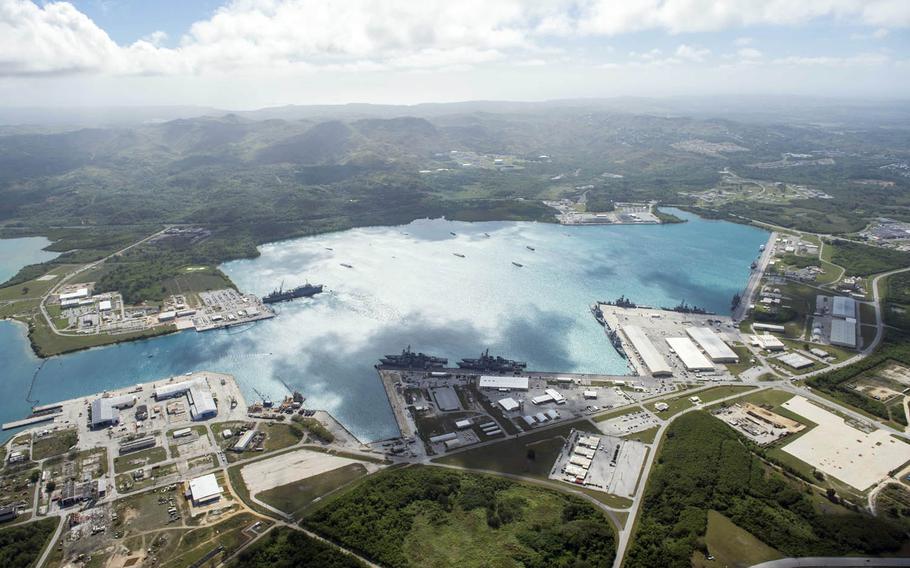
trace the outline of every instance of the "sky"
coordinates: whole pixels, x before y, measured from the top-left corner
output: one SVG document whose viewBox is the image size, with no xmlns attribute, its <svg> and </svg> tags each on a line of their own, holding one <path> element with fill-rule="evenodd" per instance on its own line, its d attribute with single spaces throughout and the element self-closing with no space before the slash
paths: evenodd
<svg viewBox="0 0 910 568">
<path fill-rule="evenodd" d="M 540 100 L 570 98 L 736 94 L 788 94 L 833 97 L 902 99 L 910 97 L 910 0 L 227 0 L 75 0 L 71 2 L 0 0 L 0 106 L 197 105 L 240 110 L 288 104 L 334 104 L 357 102 L 405 104 L 467 100 Z"/>
</svg>

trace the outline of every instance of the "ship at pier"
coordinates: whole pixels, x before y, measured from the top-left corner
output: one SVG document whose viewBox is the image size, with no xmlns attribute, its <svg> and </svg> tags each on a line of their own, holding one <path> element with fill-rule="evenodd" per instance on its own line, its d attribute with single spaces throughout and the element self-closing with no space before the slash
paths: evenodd
<svg viewBox="0 0 910 568">
<path fill-rule="evenodd" d="M 443 368 L 448 362 L 447 358 L 438 357 L 419 352 L 412 351 L 410 344 L 406 349 L 402 350 L 401 354 L 392 354 L 386 355 L 380 359 L 380 366 L 384 367 L 410 369 L 426 369 Z"/>
<path fill-rule="evenodd" d="M 504 358 L 500 356 L 491 356 L 488 349 L 481 354 L 479 358 L 465 358 L 458 362 L 458 367 L 464 369 L 486 372 L 507 373 L 516 373 L 524 371 L 527 366 L 527 362 L 518 361 Z"/>
<path fill-rule="evenodd" d="M 283 282 L 280 288 L 263 297 L 262 302 L 266 304 L 272 304 L 291 300 L 299 298 L 310 297 L 323 292 L 323 285 L 313 285 L 308 283 L 291 289 L 283 290 Z"/>
</svg>

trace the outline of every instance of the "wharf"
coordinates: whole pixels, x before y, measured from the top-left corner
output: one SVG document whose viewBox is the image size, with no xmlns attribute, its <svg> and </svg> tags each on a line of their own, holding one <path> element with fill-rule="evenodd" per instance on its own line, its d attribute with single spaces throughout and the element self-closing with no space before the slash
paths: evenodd
<svg viewBox="0 0 910 568">
<path fill-rule="evenodd" d="M 15 421 L 4 423 L 2 425 L 2 430 L 8 430 L 36 424 L 51 421 L 57 417 L 62 415 L 62 408 L 59 412 L 43 414 Z"/>
</svg>

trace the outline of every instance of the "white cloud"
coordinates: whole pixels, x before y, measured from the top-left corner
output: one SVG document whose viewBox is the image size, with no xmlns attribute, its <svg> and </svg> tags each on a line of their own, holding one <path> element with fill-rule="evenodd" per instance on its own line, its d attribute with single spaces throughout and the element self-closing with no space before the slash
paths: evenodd
<svg viewBox="0 0 910 568">
<path fill-rule="evenodd" d="M 740 37 L 734 40 L 734 45 L 741 47 L 751 45 L 753 42 L 753 38 L 749 37 Z"/>
<path fill-rule="evenodd" d="M 910 2 L 901 0 L 731 0 L 710 2 L 703 0 L 463 0 L 456 2 L 445 0 L 231 0 L 207 19 L 195 22 L 173 47 L 165 47 L 166 35 L 156 31 L 130 45 L 117 45 L 104 30 L 66 1 L 36 4 L 29 0 L 0 0 L 0 75 L 32 75 L 94 72 L 115 75 L 230 73 L 242 69 L 350 69 L 354 70 L 464 68 L 511 58 L 534 60 L 556 39 L 619 35 L 648 29 L 676 33 L 707 31 L 762 25 L 794 25 L 825 17 L 879 28 L 871 35 L 882 38 L 890 29 L 910 26 Z M 680 61 L 703 62 L 711 52 L 683 43 L 670 58 L 651 53 L 650 60 L 664 64 Z M 745 48 L 751 40 L 743 36 L 733 43 Z"/>
<path fill-rule="evenodd" d="M 892 60 L 887 55 L 871 53 L 845 57 L 809 56 L 789 56 L 772 60 L 772 64 L 791 66 L 811 66 L 842 67 L 861 66 L 866 67 L 879 66 L 890 62 Z"/>
<path fill-rule="evenodd" d="M 703 62 L 707 56 L 712 52 L 708 49 L 703 49 L 684 44 L 680 44 L 675 51 L 675 56 L 681 59 L 693 62 Z"/>
<path fill-rule="evenodd" d="M 737 54 L 740 58 L 747 59 L 757 59 L 762 57 L 763 55 L 761 51 L 757 49 L 753 48 L 743 48 L 738 50 L 737 49 Z"/>
</svg>

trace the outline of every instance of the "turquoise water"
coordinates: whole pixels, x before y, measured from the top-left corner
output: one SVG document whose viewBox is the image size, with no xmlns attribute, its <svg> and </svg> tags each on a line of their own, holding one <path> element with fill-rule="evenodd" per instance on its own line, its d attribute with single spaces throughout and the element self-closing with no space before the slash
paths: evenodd
<svg viewBox="0 0 910 568">
<path fill-rule="evenodd" d="M 49 261 L 58 256 L 58 253 L 41 250 L 50 245 L 51 241 L 43 237 L 25 237 L 27 238 L 0 239 L 0 283 L 5 282 L 15 275 L 21 268 L 27 265 Z"/>
<path fill-rule="evenodd" d="M 254 390 L 276 398 L 286 394 L 282 381 L 306 394 L 309 406 L 329 409 L 361 439 L 374 440 L 397 435 L 396 425 L 373 366 L 380 356 L 408 346 L 448 357 L 453 364 L 459 357 L 476 356 L 485 347 L 509 357 L 526 360 L 533 369 L 624 374 L 629 371 L 587 309 L 593 301 L 626 295 L 641 304 L 672 306 L 682 300 L 726 314 L 732 296 L 746 285 L 750 265 L 768 234 L 752 227 L 700 219 L 680 212 L 690 222 L 669 226 L 572 227 L 535 223 L 466 223 L 424 219 L 405 226 L 366 228 L 264 245 L 260 258 L 227 263 L 223 268 L 240 288 L 264 295 L 283 281 L 290 287 L 306 280 L 327 285 L 328 292 L 314 298 L 279 305 L 280 316 L 242 331 L 189 332 L 50 358 L 38 373 L 30 399 L 46 403 L 194 370 L 222 371 L 234 374 L 249 399 L 257 398 Z M 31 404 L 24 399 L 39 362 L 30 352 L 21 327 L 0 321 L 0 360 L 9 361 L 1 387 L 0 418 L 4 421 L 26 415 Z"/>
</svg>

